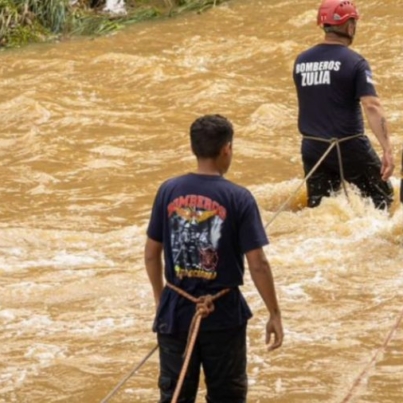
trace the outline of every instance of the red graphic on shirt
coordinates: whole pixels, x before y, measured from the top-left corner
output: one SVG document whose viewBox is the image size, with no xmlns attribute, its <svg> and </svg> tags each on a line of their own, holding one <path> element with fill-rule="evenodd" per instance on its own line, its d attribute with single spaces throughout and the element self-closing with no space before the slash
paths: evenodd
<svg viewBox="0 0 403 403">
<path fill-rule="evenodd" d="M 222 226 L 227 215 L 226 209 L 217 202 L 203 196 L 191 195 L 181 196 L 170 203 L 168 207 L 168 212 L 171 234 L 171 245 L 176 275 L 181 278 L 188 277 L 201 278 L 211 280 L 216 278 L 217 274 L 216 270 L 219 259 L 217 251 L 219 242 L 221 235 Z"/>
</svg>

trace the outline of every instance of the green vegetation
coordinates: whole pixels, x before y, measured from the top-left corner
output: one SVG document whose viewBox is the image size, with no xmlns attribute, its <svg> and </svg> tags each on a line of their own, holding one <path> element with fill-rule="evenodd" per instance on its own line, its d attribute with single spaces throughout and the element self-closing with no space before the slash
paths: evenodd
<svg viewBox="0 0 403 403">
<path fill-rule="evenodd" d="M 0 0 L 0 47 L 7 48 L 18 47 L 29 43 L 46 41 L 80 35 L 93 36 L 105 35 L 121 29 L 130 24 L 155 18 L 174 16 L 185 11 L 195 11 L 202 12 L 211 7 L 229 0 L 126 0 L 125 4 L 127 13 L 125 15 L 119 14 L 109 14 L 102 11 L 106 0 L 79 0 L 73 5 L 71 0 Z"/>
</svg>

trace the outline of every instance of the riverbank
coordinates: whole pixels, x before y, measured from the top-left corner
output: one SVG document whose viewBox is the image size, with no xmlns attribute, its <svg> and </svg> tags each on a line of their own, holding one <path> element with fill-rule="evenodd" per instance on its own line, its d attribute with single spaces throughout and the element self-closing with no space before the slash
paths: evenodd
<svg viewBox="0 0 403 403">
<path fill-rule="evenodd" d="M 225 2 L 229 0 L 43 0 L 39 2 L 35 0 L 0 0 L 0 49 L 14 48 L 24 46 L 30 43 L 47 42 L 78 36 L 95 36 L 106 35 L 122 29 L 126 26 L 137 22 L 159 18 L 169 18 L 184 12 L 194 11 L 201 12 Z"/>
</svg>

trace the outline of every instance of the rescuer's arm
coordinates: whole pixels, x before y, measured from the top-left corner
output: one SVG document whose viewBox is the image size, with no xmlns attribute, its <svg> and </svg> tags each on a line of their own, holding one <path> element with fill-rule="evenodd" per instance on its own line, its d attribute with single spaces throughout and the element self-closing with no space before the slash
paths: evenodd
<svg viewBox="0 0 403 403">
<path fill-rule="evenodd" d="M 383 150 L 381 174 L 383 181 L 389 179 L 393 172 L 394 168 L 394 161 L 392 147 L 388 130 L 386 118 L 379 98 L 375 96 L 362 96 L 360 99 L 371 130 L 377 138 Z"/>
</svg>

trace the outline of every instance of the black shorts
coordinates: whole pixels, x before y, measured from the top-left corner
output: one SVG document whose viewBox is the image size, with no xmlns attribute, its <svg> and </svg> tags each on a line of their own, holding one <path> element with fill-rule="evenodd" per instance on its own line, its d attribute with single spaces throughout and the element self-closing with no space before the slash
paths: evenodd
<svg viewBox="0 0 403 403">
<path fill-rule="evenodd" d="M 393 202 L 394 196 L 394 192 L 393 187 L 390 181 L 383 181 L 381 177 L 381 162 L 374 150 L 365 153 L 365 160 L 361 154 L 360 159 L 353 161 L 343 161 L 343 169 L 344 179 L 348 182 L 358 187 L 363 197 L 370 197 L 374 203 L 375 207 L 380 209 L 389 208 Z M 326 158 L 314 172 L 307 181 L 308 207 L 314 207 L 319 205 L 323 197 L 328 197 L 333 193 L 339 191 L 341 186 L 341 177 L 339 165 L 327 162 Z M 317 161 L 303 156 L 304 171 L 306 176 L 313 168 Z"/>
<path fill-rule="evenodd" d="M 201 368 L 203 369 L 207 391 L 206 399 L 207 403 L 246 403 L 247 387 L 247 379 L 246 368 L 247 364 L 246 345 L 246 324 L 237 328 L 214 331 L 201 331 L 198 335 L 179 398 L 177 403 L 194 403 L 196 400 Z M 158 384 L 160 391 L 160 398 L 159 403 L 170 403 L 181 371 L 184 359 L 183 355 L 187 341 L 187 333 L 180 333 L 173 335 L 157 334 L 158 339 L 160 359 L 160 372 Z"/>
</svg>

